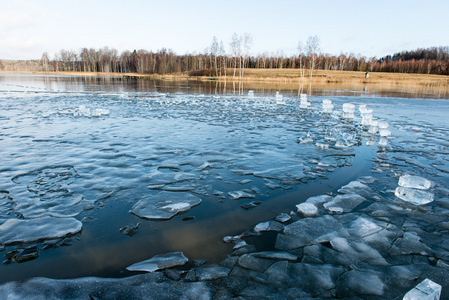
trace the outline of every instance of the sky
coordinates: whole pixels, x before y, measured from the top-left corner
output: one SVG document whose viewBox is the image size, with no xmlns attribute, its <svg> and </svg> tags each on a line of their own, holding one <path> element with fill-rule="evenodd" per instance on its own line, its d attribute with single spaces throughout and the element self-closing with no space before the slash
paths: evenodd
<svg viewBox="0 0 449 300">
<path fill-rule="evenodd" d="M 437 46 L 449 46 L 449 0 L 378 0 L 374 1 L 356 0 L 228 0 L 224 1 L 202 0 L 163 0 L 158 1 L 146 0 L 0 0 L 0 59 L 40 59 L 45 51 L 51 58 L 62 49 L 78 52 L 84 47 L 97 49 L 105 47 L 113 48 L 119 51 L 144 49 L 150 51 L 157 51 L 163 48 L 170 49 L 180 55 L 188 53 L 204 53 L 205 48 L 210 47 L 214 36 L 224 44 L 226 52 L 230 53 L 230 44 L 233 32 L 240 36 L 248 32 L 252 38 L 250 55 L 264 54 L 289 56 L 297 53 L 298 42 L 305 44 L 309 36 L 318 36 L 320 52 L 335 55 L 342 53 L 378 58 L 402 51 Z"/>
</svg>

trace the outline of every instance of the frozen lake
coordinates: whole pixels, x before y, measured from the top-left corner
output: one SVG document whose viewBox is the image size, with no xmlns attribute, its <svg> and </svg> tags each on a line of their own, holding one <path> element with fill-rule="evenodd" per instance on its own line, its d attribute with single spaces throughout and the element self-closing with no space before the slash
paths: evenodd
<svg viewBox="0 0 449 300">
<path fill-rule="evenodd" d="M 367 214 L 375 219 L 395 226 L 394 232 L 416 236 L 424 250 L 416 253 L 396 245 L 402 256 L 408 255 L 418 263 L 426 261 L 433 266 L 449 266 L 449 102 L 445 99 L 432 99 L 432 94 L 402 98 L 368 92 L 311 90 L 306 107 L 297 90 L 280 91 L 281 98 L 275 96 L 275 90 L 254 90 L 253 94 L 244 89 L 239 94 L 211 83 L 167 83 L 106 78 L 89 78 L 22 76 L 0 76 L 0 253 L 5 261 L 0 266 L 0 283 L 37 277 L 70 278 L 87 276 L 122 277 L 134 274 L 125 268 L 160 253 L 182 251 L 190 260 L 203 259 L 217 264 L 231 254 L 234 244 L 223 242 L 223 237 L 238 235 L 259 223 L 296 210 L 296 206 L 313 196 L 326 195 L 336 196 L 340 188 L 360 178 L 375 193 L 349 207 L 335 201 L 323 206 L 326 214 L 339 216 Z M 403 199 L 416 190 L 398 190 L 398 179 L 407 174 L 430 180 L 430 186 L 419 190 L 417 198 L 430 197 L 433 201 L 419 206 Z M 387 251 L 383 258 L 397 266 L 398 254 Z M 334 110 L 323 112 L 324 99 L 330 99 Z M 258 241 L 262 250 L 270 250 L 270 244 Z"/>
</svg>

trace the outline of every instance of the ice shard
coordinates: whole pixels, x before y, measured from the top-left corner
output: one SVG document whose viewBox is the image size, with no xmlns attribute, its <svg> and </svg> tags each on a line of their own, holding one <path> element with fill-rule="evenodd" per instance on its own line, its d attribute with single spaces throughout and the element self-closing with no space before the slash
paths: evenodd
<svg viewBox="0 0 449 300">
<path fill-rule="evenodd" d="M 414 288 L 408 292 L 404 295 L 403 300 L 439 300 L 440 298 L 442 286 L 428 279 L 426 279 L 420 283 Z"/>
<path fill-rule="evenodd" d="M 426 190 L 430 188 L 432 184 L 430 181 L 422 177 L 409 175 L 402 175 L 399 179 L 398 185 L 405 188 L 411 188 L 415 189 Z"/>
<path fill-rule="evenodd" d="M 147 260 L 136 263 L 126 268 L 129 271 L 138 271 L 153 272 L 177 266 L 182 266 L 188 262 L 188 258 L 184 256 L 183 252 L 172 252 L 170 253 L 156 255 L 151 258 Z"/>
<path fill-rule="evenodd" d="M 423 205 L 432 202 L 434 199 L 434 194 L 430 192 L 416 189 L 401 187 L 397 187 L 395 191 L 395 196 L 407 202 L 417 205 Z"/>
</svg>

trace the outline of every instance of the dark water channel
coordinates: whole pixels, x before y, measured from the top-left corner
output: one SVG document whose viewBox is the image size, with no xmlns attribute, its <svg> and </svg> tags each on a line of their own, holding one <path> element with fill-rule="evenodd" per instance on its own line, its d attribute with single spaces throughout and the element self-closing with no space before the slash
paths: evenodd
<svg viewBox="0 0 449 300">
<path fill-rule="evenodd" d="M 300 100 L 297 89 L 280 91 L 284 104 L 276 103 L 274 90 L 257 89 L 251 98 L 243 87 L 239 95 L 232 86 L 226 88 L 213 82 L 161 82 L 115 78 L 97 78 L 37 76 L 0 76 L 0 226 L 9 219 L 72 218 L 82 222 L 82 232 L 56 239 L 54 247 L 48 247 L 49 241 L 45 239 L 3 245 L 0 235 L 0 254 L 6 262 L 0 265 L 0 282 L 26 279 L 32 277 L 69 278 L 85 276 L 121 277 L 132 274 L 124 268 L 134 263 L 161 253 L 181 250 L 190 259 L 206 259 L 209 263 L 219 262 L 232 251 L 232 245 L 223 243 L 223 236 L 239 234 L 282 213 L 288 213 L 311 196 L 334 193 L 342 186 L 362 176 L 372 176 L 378 178 L 375 188 L 386 194 L 397 182 L 394 175 L 395 166 L 381 163 L 385 156 L 392 155 L 396 164 L 435 181 L 442 187 L 447 186 L 449 101 L 429 99 L 431 95 L 407 94 L 409 98 L 366 92 L 310 90 L 308 97 L 312 107 L 300 110 Z M 172 193 L 190 193 L 203 200 L 200 204 L 167 220 L 148 220 L 129 212 L 138 201 L 161 191 Z M 360 126 L 361 119 L 357 108 L 362 104 L 373 110 L 374 117 L 389 122 L 392 138 L 385 150 L 378 147 L 379 137 L 367 134 Z M 36 245 L 40 257 L 23 263 L 8 262 L 7 253 Z M 343 103 L 356 104 L 355 118 L 343 119 L 341 112 Z M 322 114 L 321 109 L 322 99 L 331 99 L 335 107 L 333 114 Z M 130 237 L 119 229 L 139 223 L 138 231 Z M 333 133 L 332 141 L 342 141 L 341 147 L 321 147 Z M 308 135 L 313 137 L 313 142 L 297 142 Z M 390 145 L 395 145 L 396 152 L 388 152 Z M 242 197 L 235 197 L 235 192 L 241 192 Z"/>
</svg>

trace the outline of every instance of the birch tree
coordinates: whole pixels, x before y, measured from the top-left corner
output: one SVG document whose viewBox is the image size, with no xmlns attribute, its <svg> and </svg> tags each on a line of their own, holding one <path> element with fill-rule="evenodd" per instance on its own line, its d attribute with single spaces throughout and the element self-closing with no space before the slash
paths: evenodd
<svg viewBox="0 0 449 300">
<path fill-rule="evenodd" d="M 299 54 L 299 65 L 300 77 L 304 77 L 305 73 L 304 56 L 304 47 L 302 42 L 300 40 L 298 43 L 298 47 L 297 47 Z"/>
<path fill-rule="evenodd" d="M 41 61 L 44 71 L 48 71 L 49 59 L 48 53 L 46 52 L 44 52 L 42 56 Z M 0 60 L 0 67 L 2 67 L 3 66 Z"/>
<path fill-rule="evenodd" d="M 309 77 L 312 77 L 315 64 L 317 58 L 317 54 L 319 51 L 319 39 L 317 35 L 313 36 L 309 36 L 306 45 L 306 52 L 309 59 Z"/>
<path fill-rule="evenodd" d="M 252 37 L 249 33 L 245 33 L 241 38 L 243 48 L 243 52 L 242 59 L 243 61 L 241 69 L 241 78 L 243 78 L 244 73 L 245 63 L 248 59 L 249 55 L 249 51 L 252 45 Z"/>
<path fill-rule="evenodd" d="M 237 65 L 237 58 L 240 58 L 241 48 L 241 42 L 237 34 L 235 32 L 232 36 L 231 43 L 230 42 L 231 48 L 232 57 L 234 60 L 234 71 L 233 78 L 235 78 L 236 71 Z"/>
<path fill-rule="evenodd" d="M 218 42 L 216 36 L 214 36 L 213 39 L 210 50 L 211 55 L 213 55 L 213 63 L 215 71 L 216 77 L 218 77 L 218 61 L 217 59 L 219 48 Z"/>
</svg>

